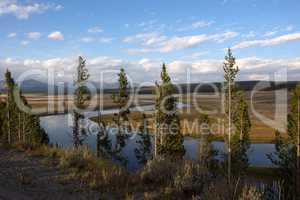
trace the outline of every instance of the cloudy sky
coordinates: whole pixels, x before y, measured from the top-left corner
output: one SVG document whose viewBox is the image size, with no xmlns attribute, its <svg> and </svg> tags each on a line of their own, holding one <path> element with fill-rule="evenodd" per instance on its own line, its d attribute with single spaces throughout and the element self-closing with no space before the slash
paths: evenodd
<svg viewBox="0 0 300 200">
<path fill-rule="evenodd" d="M 102 73 L 110 82 L 112 76 L 123 66 L 134 82 L 153 82 L 159 78 L 159 73 L 162 62 L 166 63 L 174 81 L 183 82 L 222 81 L 222 64 L 226 48 L 231 47 L 241 70 L 238 80 L 273 80 L 276 74 L 286 72 L 288 80 L 300 80 L 300 4 L 299 0 L 160 0 L 112 0 L 108 1 L 102 0 L 77 1 L 55 0 L 0 0 L 0 41 L 1 45 L 0 58 L 0 71 L 1 75 L 8 67 L 17 78 L 26 72 L 37 70 L 41 72 L 53 71 L 58 80 L 71 81 L 78 56 L 82 54 L 87 60 L 87 65 L 90 71 L 92 80 L 98 80 Z"/>
</svg>

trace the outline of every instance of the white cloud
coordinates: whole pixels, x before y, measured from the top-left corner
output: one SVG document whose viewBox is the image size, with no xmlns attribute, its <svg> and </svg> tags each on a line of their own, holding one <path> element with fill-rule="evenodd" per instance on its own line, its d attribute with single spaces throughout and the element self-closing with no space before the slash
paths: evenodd
<svg viewBox="0 0 300 200">
<path fill-rule="evenodd" d="M 210 35 L 204 34 L 180 37 L 176 36 L 169 38 L 167 36 L 161 35 L 157 33 L 148 33 L 138 34 L 134 36 L 126 37 L 122 42 L 131 43 L 141 43 L 142 46 L 147 46 L 142 48 L 128 49 L 127 52 L 131 54 L 143 53 L 154 52 L 168 53 L 173 51 L 185 49 L 194 47 L 202 43 L 207 41 L 211 41 L 220 43 L 231 38 L 233 38 L 239 35 L 239 33 L 235 32 L 228 31 L 223 33 Z"/>
<path fill-rule="evenodd" d="M 105 73 L 107 80 L 111 80 L 116 79 L 118 70 L 122 67 L 124 67 L 129 76 L 135 83 L 148 82 L 154 83 L 154 81 L 159 79 L 162 61 L 153 59 L 145 58 L 134 61 L 129 61 L 111 57 L 101 56 L 97 56 L 99 57 L 87 58 L 87 66 L 91 75 L 91 80 L 98 80 L 100 73 Z M 274 75 L 274 73 L 285 68 L 288 73 L 288 78 L 293 77 L 289 80 L 298 80 L 300 73 L 300 57 L 288 59 L 268 59 L 252 57 L 238 59 L 237 61 L 240 71 L 238 78 L 240 80 L 264 80 Z M 178 59 L 166 64 L 173 81 L 176 77 L 176 82 L 185 82 L 188 80 L 186 72 L 190 72 L 190 76 L 192 82 L 213 81 L 223 81 L 223 60 L 215 59 L 182 60 Z M 60 74 L 64 74 L 64 76 L 60 77 L 62 81 L 71 81 L 77 65 L 77 58 L 73 57 L 68 58 L 35 59 L 14 59 L 12 58 L 0 59 L 0 65 L 6 67 L 0 68 L 0 73 L 3 74 L 5 69 L 8 68 L 12 70 L 16 78 L 24 72 L 33 69 L 37 69 L 44 70 L 51 69 Z"/>
<path fill-rule="evenodd" d="M 93 37 L 85 37 L 81 39 L 82 42 L 87 43 L 95 42 L 104 43 L 109 43 L 113 41 L 114 39 L 115 38 L 107 37 L 99 37 L 101 38 Z"/>
<path fill-rule="evenodd" d="M 59 31 L 55 31 L 51 33 L 48 35 L 49 40 L 50 39 L 55 40 L 64 40 L 64 35 Z"/>
<path fill-rule="evenodd" d="M 202 52 L 195 52 L 190 55 L 184 56 L 183 55 L 182 59 L 187 60 L 194 60 L 199 59 L 199 58 L 204 56 L 210 53 L 208 51 L 204 51 Z"/>
<path fill-rule="evenodd" d="M 233 49 L 241 49 L 245 48 L 256 47 L 271 46 L 281 44 L 287 42 L 300 40 L 300 32 L 296 32 L 298 33 L 294 33 L 288 34 L 273 38 L 270 39 L 260 40 L 244 41 L 234 46 Z"/>
<path fill-rule="evenodd" d="M 1 0 L 0 3 L 0 16 L 3 15 L 13 15 L 17 17 L 19 19 L 27 19 L 33 14 L 39 14 L 43 13 L 48 10 L 54 10 L 56 11 L 62 9 L 62 6 L 60 5 L 50 4 L 36 3 L 32 3 L 22 4 L 17 0 Z"/>
<path fill-rule="evenodd" d="M 245 38 L 249 38 L 247 39 L 252 38 L 253 38 L 257 35 L 256 34 L 254 31 L 250 31 L 246 34 L 243 34 L 242 37 Z"/>
<path fill-rule="evenodd" d="M 99 27 L 97 26 L 93 27 L 92 27 L 88 29 L 88 32 L 91 33 L 100 33 L 104 31 Z"/>
<path fill-rule="evenodd" d="M 85 37 L 81 39 L 82 42 L 89 43 L 94 41 L 94 38 L 92 37 Z"/>
<path fill-rule="evenodd" d="M 267 32 L 262 36 L 267 37 L 268 37 L 276 35 L 278 32 L 279 31 L 269 31 Z"/>
<path fill-rule="evenodd" d="M 152 26 L 158 21 L 154 19 L 153 20 L 145 21 L 140 23 L 139 26 L 143 27 L 148 26 Z"/>
<path fill-rule="evenodd" d="M 101 43 L 109 43 L 113 41 L 114 39 L 115 38 L 107 37 L 102 37 L 97 40 Z"/>
<path fill-rule="evenodd" d="M 193 28 L 197 29 L 198 28 L 202 28 L 207 27 L 214 23 L 213 21 L 208 21 L 210 22 L 204 21 L 197 21 L 193 23 L 192 26 Z"/>
<path fill-rule="evenodd" d="M 22 40 L 20 44 L 23 46 L 27 46 L 29 43 L 29 41 L 24 40 L 23 42 Z"/>
<path fill-rule="evenodd" d="M 6 36 L 9 38 L 13 38 L 17 36 L 17 33 L 10 33 Z"/>
<path fill-rule="evenodd" d="M 29 32 L 27 35 L 28 38 L 33 40 L 37 40 L 41 37 L 41 33 L 39 32 Z"/>
<path fill-rule="evenodd" d="M 190 25 L 183 27 L 177 29 L 177 31 L 185 31 L 192 30 L 196 29 L 203 28 L 211 26 L 214 22 L 215 21 L 207 21 L 202 20 L 198 21 L 195 21 Z"/>
<path fill-rule="evenodd" d="M 138 43 L 140 42 L 146 44 L 153 43 L 153 41 L 158 41 L 158 42 L 166 39 L 166 36 L 163 36 L 155 32 L 151 32 L 147 33 L 142 33 L 131 36 L 125 37 L 123 40 L 123 42 L 128 43 Z M 159 38 L 163 39 L 161 40 L 157 39 Z"/>
<path fill-rule="evenodd" d="M 294 30 L 294 26 L 292 25 L 290 25 L 286 27 L 286 31 L 288 31 L 289 32 Z"/>
</svg>

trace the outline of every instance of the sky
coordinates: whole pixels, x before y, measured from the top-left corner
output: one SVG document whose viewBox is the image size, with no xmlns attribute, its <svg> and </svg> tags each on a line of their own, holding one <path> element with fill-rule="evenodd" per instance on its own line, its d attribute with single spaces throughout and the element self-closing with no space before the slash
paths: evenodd
<svg viewBox="0 0 300 200">
<path fill-rule="evenodd" d="M 159 78 L 162 63 L 165 62 L 172 79 L 175 83 L 222 81 L 223 77 L 222 66 L 227 47 L 232 49 L 240 70 L 238 80 L 276 80 L 280 79 L 295 80 L 300 80 L 300 0 L 150 0 L 91 0 L 87 1 L 79 0 L 0 0 L 0 74 L 4 73 L 7 68 L 11 70 L 16 78 L 24 76 L 38 76 L 37 73 L 53 73 L 56 81 L 72 81 L 77 63 L 78 55 L 83 56 L 91 75 L 91 80 L 98 80 L 102 75 L 106 82 L 115 81 L 118 70 L 123 67 L 132 81 L 136 83 L 152 83 Z"/>
</svg>

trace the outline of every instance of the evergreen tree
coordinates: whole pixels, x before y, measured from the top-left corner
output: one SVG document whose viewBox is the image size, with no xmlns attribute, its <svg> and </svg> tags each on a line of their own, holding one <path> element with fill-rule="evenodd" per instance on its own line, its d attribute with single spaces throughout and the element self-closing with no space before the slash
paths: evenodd
<svg viewBox="0 0 300 200">
<path fill-rule="evenodd" d="M 232 174 L 236 177 L 240 177 L 242 175 L 244 175 L 249 165 L 247 153 L 250 147 L 250 139 L 249 135 L 251 127 L 251 123 L 248 111 L 248 106 L 246 102 L 244 93 L 242 91 L 238 91 L 236 95 L 236 99 L 237 101 L 234 107 L 233 120 L 235 128 L 235 132 L 233 137 L 232 146 L 232 169 L 234 173 Z"/>
<path fill-rule="evenodd" d="M 280 176 L 283 181 L 284 185 L 284 194 L 286 199 L 299 199 L 300 196 L 299 191 L 299 165 L 300 167 L 299 160 L 299 143 L 300 121 L 300 83 L 298 83 L 296 87 L 293 91 L 290 106 L 290 111 L 287 117 L 288 122 L 287 123 L 287 133 L 288 137 L 286 138 L 283 137 L 280 132 L 276 131 L 275 133 L 276 139 L 275 138 L 276 153 L 268 155 L 269 159 L 276 165 L 279 167 L 280 172 Z"/>
<path fill-rule="evenodd" d="M 155 145 L 157 145 L 157 153 L 165 156 L 176 157 L 181 157 L 185 154 L 185 150 L 183 144 L 183 136 L 180 132 L 180 120 L 177 111 L 177 100 L 174 94 L 174 87 L 168 74 L 166 70 L 165 64 L 163 64 L 161 74 L 161 84 L 156 82 L 156 112 L 155 114 L 157 130 L 156 131 Z"/>
<path fill-rule="evenodd" d="M 199 120 L 200 126 L 200 131 L 201 137 L 198 148 L 198 159 L 202 166 L 203 166 L 207 169 L 215 176 L 218 168 L 218 162 L 216 158 L 217 154 L 218 156 L 218 151 L 214 149 L 213 145 L 212 144 L 211 130 L 210 129 L 211 121 L 208 115 L 206 114 L 200 114 Z"/>
<path fill-rule="evenodd" d="M 200 133 L 202 137 L 204 135 L 209 135 L 211 133 L 210 126 L 211 123 L 208 115 L 207 114 L 203 114 L 201 112 L 199 119 L 200 131 L 202 132 Z"/>
<path fill-rule="evenodd" d="M 5 125 L 4 127 L 6 117 L 5 113 L 6 114 L 5 110 L 6 106 L 5 102 L 2 101 L 2 99 L 0 99 L 0 138 L 2 142 L 2 145 L 4 141 L 6 143 L 7 140 L 5 140 L 5 130 L 4 132 L 5 127 Z M 1 96 L 1 92 L 0 94 Z"/>
<path fill-rule="evenodd" d="M 17 114 L 18 112 L 16 103 L 14 97 L 14 92 L 16 89 L 16 85 L 9 70 L 7 70 L 5 74 L 5 79 L 7 96 L 6 107 L 6 123 L 5 121 L 7 133 L 6 134 L 6 139 L 8 144 L 12 144 L 15 142 L 15 138 L 17 131 Z"/>
<path fill-rule="evenodd" d="M 120 134 L 125 133 L 125 129 L 130 129 L 130 126 L 128 125 L 129 121 L 128 115 L 130 112 L 130 111 L 127 104 L 128 104 L 130 97 L 128 91 L 128 81 L 127 76 L 124 69 L 122 67 L 118 75 L 119 77 L 118 81 L 119 85 L 119 89 L 118 94 L 116 94 L 112 95 L 113 102 L 117 104 L 119 110 L 118 113 L 114 119 L 118 127 L 118 133 Z M 127 122 L 127 127 L 126 125 Z"/>
<path fill-rule="evenodd" d="M 73 113 L 74 122 L 73 127 L 73 138 L 74 146 L 76 147 L 82 144 L 82 136 L 84 136 L 84 131 L 80 126 L 80 122 L 84 117 L 83 115 L 79 113 L 77 109 L 81 109 L 85 107 L 85 102 L 90 98 L 87 94 L 87 89 L 85 85 L 85 84 L 89 77 L 88 69 L 86 67 L 86 61 L 81 57 L 80 56 L 78 60 L 79 62 L 77 69 L 77 78 L 74 84 L 76 88 L 75 93 L 74 104 L 76 108 Z"/>
<path fill-rule="evenodd" d="M 33 115 L 29 113 L 25 113 L 25 111 L 19 107 L 20 105 L 24 105 L 30 108 L 27 101 L 22 95 L 22 93 L 13 79 L 10 71 L 7 70 L 5 75 L 6 81 L 7 98 L 6 105 L 4 121 L 4 127 L 3 131 L 6 133 L 4 139 L 5 142 L 9 144 L 14 144 L 18 142 L 21 143 L 27 143 L 33 145 L 48 144 L 49 140 L 48 136 L 45 131 L 41 128 L 38 116 Z"/>
<path fill-rule="evenodd" d="M 237 74 L 239 70 L 237 66 L 236 67 L 236 62 L 235 58 L 232 53 L 231 49 L 228 49 L 227 55 L 225 57 L 225 61 L 223 66 L 225 83 L 224 82 L 225 102 L 225 111 L 227 116 L 228 122 L 228 133 L 227 144 L 228 152 L 227 150 L 228 156 L 227 162 L 228 164 L 227 168 L 228 172 L 228 182 L 230 185 L 231 181 L 231 152 L 232 126 L 232 108 L 233 102 L 235 98 L 236 87 L 235 86 L 235 79 Z"/>
</svg>

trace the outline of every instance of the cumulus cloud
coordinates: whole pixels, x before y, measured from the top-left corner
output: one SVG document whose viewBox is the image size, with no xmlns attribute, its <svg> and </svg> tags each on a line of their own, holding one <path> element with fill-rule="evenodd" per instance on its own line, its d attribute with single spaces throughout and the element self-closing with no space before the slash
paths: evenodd
<svg viewBox="0 0 300 200">
<path fill-rule="evenodd" d="M 49 40 L 50 39 L 55 40 L 64 40 L 64 35 L 59 31 L 55 31 L 51 33 L 48 35 Z"/>
<path fill-rule="evenodd" d="M 17 0 L 1 0 L 0 3 L 0 16 L 5 15 L 13 15 L 19 19 L 27 19 L 33 14 L 39 14 L 43 13 L 48 10 L 54 10 L 56 11 L 62 9 L 62 6 L 60 5 L 51 4 L 35 3 L 22 4 Z"/>
<path fill-rule="evenodd" d="M 296 32 L 298 33 L 293 33 L 284 35 L 277 37 L 269 39 L 260 40 L 244 41 L 234 46 L 233 49 L 241 49 L 245 48 L 256 47 L 271 46 L 281 44 L 287 42 L 300 40 L 300 32 Z"/>
<path fill-rule="evenodd" d="M 148 58 L 143 58 L 139 60 L 131 61 L 110 57 L 100 56 L 99 57 L 87 58 L 87 66 L 91 75 L 91 80 L 95 81 L 99 81 L 101 73 L 105 74 L 106 81 L 111 81 L 116 79 L 118 71 L 123 66 L 134 83 L 139 83 L 148 82 L 153 83 L 160 78 L 159 77 L 162 61 Z M 248 57 L 236 60 L 240 70 L 238 77 L 239 80 L 265 80 L 274 76 L 274 73 L 283 69 L 287 69 L 289 80 L 298 80 L 300 73 L 300 57 L 289 59 L 268 59 L 253 57 Z M 223 81 L 223 59 L 199 59 L 197 60 L 175 60 L 166 64 L 173 80 L 182 83 L 189 81 L 195 82 L 212 81 Z M 51 70 L 64 76 L 59 77 L 63 81 L 70 81 L 71 83 L 78 62 L 77 58 L 72 57 L 70 58 L 34 59 L 14 59 L 12 58 L 0 59 L 0 73 L 3 74 L 5 69 L 8 68 L 12 70 L 16 78 L 25 71 L 27 72 L 32 69 L 38 69 L 46 71 Z"/>
<path fill-rule="evenodd" d="M 205 34 L 186 36 L 178 37 L 180 36 L 169 37 L 155 33 L 146 33 L 138 34 L 133 36 L 127 37 L 122 42 L 131 43 L 140 43 L 144 48 L 127 49 L 127 52 L 132 54 L 141 53 L 155 52 L 166 53 L 178 50 L 186 49 L 195 47 L 202 43 L 207 41 L 211 41 L 220 43 L 231 38 L 233 38 L 239 35 L 239 33 L 235 32 L 228 31 L 223 33 L 209 35 Z"/>
<path fill-rule="evenodd" d="M 41 33 L 39 32 L 29 32 L 28 34 L 27 32 L 27 37 L 30 39 L 34 40 L 38 40 L 41 36 Z"/>
<path fill-rule="evenodd" d="M 6 36 L 9 38 L 15 38 L 17 35 L 17 33 L 10 33 Z"/>
</svg>

